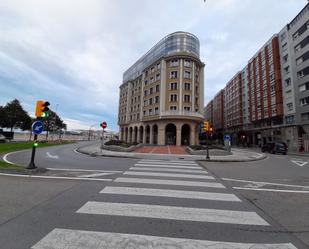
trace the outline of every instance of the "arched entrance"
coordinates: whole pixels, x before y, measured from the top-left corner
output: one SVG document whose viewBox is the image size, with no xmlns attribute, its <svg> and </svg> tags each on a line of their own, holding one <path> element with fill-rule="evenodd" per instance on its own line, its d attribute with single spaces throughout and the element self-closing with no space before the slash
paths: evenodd
<svg viewBox="0 0 309 249">
<path fill-rule="evenodd" d="M 181 129 L 181 145 L 190 145 L 190 126 L 186 124 L 184 124 Z"/>
<path fill-rule="evenodd" d="M 137 142 L 142 143 L 143 143 L 144 127 L 142 126 L 140 126 L 140 131 L 139 129 L 140 135 L 140 141 Z"/>
<path fill-rule="evenodd" d="M 150 144 L 150 127 L 151 126 L 147 125 L 145 130 L 146 140 L 146 144 Z"/>
<path fill-rule="evenodd" d="M 168 145 L 176 145 L 176 131 L 177 129 L 175 125 L 173 124 L 168 124 L 165 129 L 165 137 L 166 139 L 165 144 Z"/>
<path fill-rule="evenodd" d="M 153 144 L 158 144 L 158 126 L 155 124 L 152 129 L 153 129 Z"/>
</svg>

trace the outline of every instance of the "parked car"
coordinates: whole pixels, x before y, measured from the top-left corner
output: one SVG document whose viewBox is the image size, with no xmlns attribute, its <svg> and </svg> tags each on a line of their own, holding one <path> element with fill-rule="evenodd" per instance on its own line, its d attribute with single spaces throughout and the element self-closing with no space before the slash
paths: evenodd
<svg viewBox="0 0 309 249">
<path fill-rule="evenodd" d="M 0 143 L 5 143 L 6 141 L 6 137 L 1 134 L 0 135 Z"/>
<path fill-rule="evenodd" d="M 286 155 L 288 150 L 288 146 L 283 142 L 270 142 L 265 144 L 261 147 L 261 151 L 264 152 L 268 152 L 273 154 L 277 153 L 281 153 L 285 155 Z"/>
</svg>

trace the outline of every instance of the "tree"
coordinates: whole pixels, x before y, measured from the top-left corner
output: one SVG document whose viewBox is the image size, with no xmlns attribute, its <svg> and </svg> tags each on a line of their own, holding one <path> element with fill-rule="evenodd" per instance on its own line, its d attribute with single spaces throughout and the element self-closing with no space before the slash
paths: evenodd
<svg viewBox="0 0 309 249">
<path fill-rule="evenodd" d="M 14 128 L 19 128 L 23 130 L 27 130 L 31 128 L 31 119 L 27 112 L 24 110 L 19 101 L 20 100 L 15 99 L 14 100 L 8 103 L 4 106 L 4 110 L 6 114 L 6 118 L 3 123 L 3 127 L 8 128 L 10 128 L 12 133 Z"/>
<path fill-rule="evenodd" d="M 48 118 L 44 121 L 44 129 L 46 132 L 46 139 L 47 141 L 49 132 L 53 132 L 57 131 L 61 132 L 62 128 L 63 129 L 67 130 L 66 129 L 67 126 L 66 125 L 60 117 L 54 112 L 50 110 Z"/>
<path fill-rule="evenodd" d="M 5 126 L 7 119 L 7 114 L 5 108 L 2 106 L 0 106 L 0 127 L 5 127 Z"/>
</svg>

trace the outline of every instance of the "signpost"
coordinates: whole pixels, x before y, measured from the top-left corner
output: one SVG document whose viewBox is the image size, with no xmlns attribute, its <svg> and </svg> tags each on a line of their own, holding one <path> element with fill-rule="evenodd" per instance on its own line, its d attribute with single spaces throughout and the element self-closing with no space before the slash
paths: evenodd
<svg viewBox="0 0 309 249">
<path fill-rule="evenodd" d="M 229 134 L 225 134 L 224 137 L 224 142 L 226 150 L 229 152 L 231 151 L 231 136 Z"/>
<path fill-rule="evenodd" d="M 42 133 L 43 129 L 43 123 L 40 121 L 35 121 L 32 125 L 32 131 L 35 135 L 34 136 L 34 141 L 32 149 L 31 160 L 28 166 L 27 165 L 27 169 L 35 169 L 36 167 L 34 162 L 35 154 L 36 147 L 38 146 L 37 140 L 37 136 Z"/>
<path fill-rule="evenodd" d="M 102 153 L 102 148 L 104 144 L 104 129 L 108 128 L 107 127 L 107 124 L 104 120 L 100 125 L 102 128 L 103 129 L 102 132 L 101 147 L 101 151 Z"/>
</svg>

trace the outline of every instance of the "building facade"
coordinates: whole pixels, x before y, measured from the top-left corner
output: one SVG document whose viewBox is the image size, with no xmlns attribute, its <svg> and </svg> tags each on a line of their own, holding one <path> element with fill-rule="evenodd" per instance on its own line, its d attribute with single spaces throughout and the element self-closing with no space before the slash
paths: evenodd
<svg viewBox="0 0 309 249">
<path fill-rule="evenodd" d="M 199 58 L 199 39 L 190 33 L 182 32 L 175 32 L 165 37 L 151 49 L 126 71 L 123 76 L 123 83 L 120 88 L 118 124 L 120 127 L 120 139 L 129 142 L 134 142 L 146 144 L 171 145 L 194 145 L 198 143 L 198 129 L 200 124 L 203 120 L 204 96 L 204 65 Z"/>
<path fill-rule="evenodd" d="M 275 35 L 267 42 L 263 46 L 248 62 L 244 69 L 236 74 L 226 85 L 224 89 L 224 111 L 214 108 L 214 119 L 219 118 L 224 114 L 223 131 L 231 135 L 233 144 L 247 144 L 260 145 L 272 141 L 281 139 L 284 113 L 283 106 L 282 81 L 280 55 L 278 35 Z M 216 100 L 222 91 L 220 91 L 214 98 L 214 102 Z M 220 127 L 214 130 L 220 130 Z"/>
<path fill-rule="evenodd" d="M 218 136 L 219 138 L 223 137 L 223 131 L 225 127 L 225 90 L 223 89 L 221 90 L 220 90 L 214 98 L 213 101 L 213 128 L 215 132 Z"/>
<path fill-rule="evenodd" d="M 207 105 L 204 110 L 204 114 L 205 120 L 207 120 L 208 121 L 210 126 L 213 126 L 213 100 L 211 100 Z"/>
</svg>

